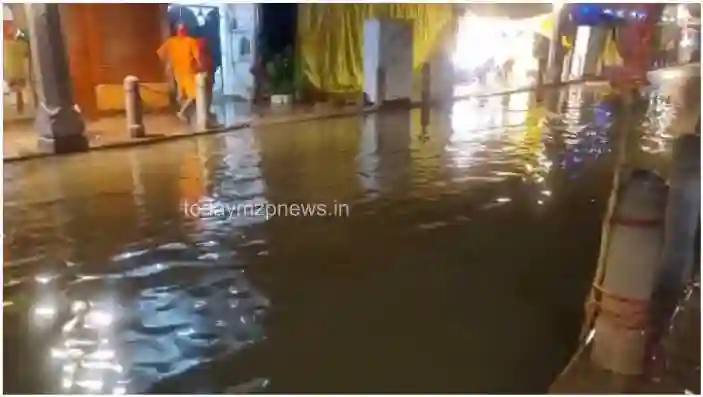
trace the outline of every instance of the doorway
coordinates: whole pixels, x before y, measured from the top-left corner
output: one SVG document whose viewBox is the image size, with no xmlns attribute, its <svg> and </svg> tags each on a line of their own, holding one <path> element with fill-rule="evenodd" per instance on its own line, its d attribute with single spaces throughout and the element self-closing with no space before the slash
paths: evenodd
<svg viewBox="0 0 703 397">
<path fill-rule="evenodd" d="M 534 53 L 534 48 L 538 29 L 543 17 L 519 19 L 513 19 L 502 17 L 483 17 L 467 12 L 459 21 L 455 51 L 453 55 L 453 61 L 456 73 L 462 86 L 461 91 L 474 91 L 474 89 L 501 88 L 508 86 L 524 86 L 529 84 L 533 81 L 538 68 L 538 63 Z M 469 92 L 456 93 L 460 96 Z"/>
<path fill-rule="evenodd" d="M 167 16 L 171 35 L 173 34 L 175 25 L 179 22 L 185 24 L 191 36 L 205 39 L 212 58 L 214 78 L 213 91 L 214 96 L 221 95 L 224 89 L 224 79 L 222 73 L 222 50 L 220 29 L 221 21 L 219 6 L 215 4 L 186 4 L 172 3 L 168 5 Z"/>
<path fill-rule="evenodd" d="M 3 89 L 3 121 L 14 121 L 33 120 L 36 106 L 36 93 L 32 76 L 31 55 L 29 44 L 29 34 L 25 12 L 24 3 L 3 5 L 3 68 L 4 72 Z"/>
</svg>

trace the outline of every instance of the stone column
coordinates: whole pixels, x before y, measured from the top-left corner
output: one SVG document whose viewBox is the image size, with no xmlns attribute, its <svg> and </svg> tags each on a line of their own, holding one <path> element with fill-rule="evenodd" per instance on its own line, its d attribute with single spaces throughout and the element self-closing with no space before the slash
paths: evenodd
<svg viewBox="0 0 703 397">
<path fill-rule="evenodd" d="M 60 21 L 59 4 L 37 3 L 26 4 L 32 60 L 32 64 L 35 80 L 38 101 L 36 113 L 35 126 L 39 134 L 38 145 L 40 151 L 47 152 L 62 153 L 88 150 L 88 142 L 85 136 L 85 125 L 80 115 L 74 106 L 73 95 L 61 25 Z"/>
<path fill-rule="evenodd" d="M 560 10 L 556 11 L 553 11 L 553 16 L 554 20 L 550 39 L 549 50 L 546 67 L 546 83 L 560 84 L 563 70 L 563 49 L 561 43 L 561 36 L 560 32 L 561 22 L 561 17 Z"/>
<path fill-rule="evenodd" d="M 363 87 L 371 102 L 378 105 L 390 102 L 403 103 L 410 103 L 412 95 L 413 71 L 413 24 L 408 21 L 393 19 L 373 19 L 365 21 L 364 28 L 363 58 L 364 76 Z M 384 84 L 385 89 L 383 93 L 378 93 L 378 82 L 377 73 L 380 68 L 385 75 Z"/>
<path fill-rule="evenodd" d="M 599 76 L 600 72 L 599 64 L 605 45 L 607 38 L 611 31 L 609 27 L 595 26 L 591 28 L 591 33 L 588 40 L 588 44 L 584 62 L 584 66 L 583 77 L 594 77 Z"/>
</svg>

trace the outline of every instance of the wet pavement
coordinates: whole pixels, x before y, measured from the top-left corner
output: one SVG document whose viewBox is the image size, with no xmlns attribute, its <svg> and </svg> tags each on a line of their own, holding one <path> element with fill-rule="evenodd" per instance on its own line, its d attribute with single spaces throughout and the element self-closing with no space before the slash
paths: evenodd
<svg viewBox="0 0 703 397">
<path fill-rule="evenodd" d="M 268 392 L 475 392 L 544 393 L 574 351 L 583 316 L 583 303 L 595 270 L 601 221 L 609 192 L 613 166 L 610 127 L 612 116 L 597 89 L 574 86 L 561 93 L 560 117 L 541 129 L 538 120 L 546 113 L 525 93 L 456 102 L 451 111 L 433 111 L 427 129 L 420 125 L 420 111 L 389 113 L 257 128 L 157 145 L 8 164 L 4 167 L 4 343 L 6 392 L 116 393 L 152 391 L 190 393 L 219 392 L 252 380 Z M 668 105 L 653 98 L 642 142 L 655 159 L 663 151 L 660 123 Z M 310 216 L 266 216 L 250 209 L 259 204 L 318 205 L 349 209 Z M 246 204 L 250 210 L 231 216 L 212 208 Z M 199 214 L 187 209 L 199 202 Z"/>
</svg>

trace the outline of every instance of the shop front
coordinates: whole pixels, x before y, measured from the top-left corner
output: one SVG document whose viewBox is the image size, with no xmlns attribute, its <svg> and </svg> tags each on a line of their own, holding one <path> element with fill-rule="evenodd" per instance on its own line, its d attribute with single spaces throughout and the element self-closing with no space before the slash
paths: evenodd
<svg viewBox="0 0 703 397">
<path fill-rule="evenodd" d="M 549 13 L 525 18 L 511 18 L 504 16 L 486 16 L 474 13 L 469 10 L 460 18 L 456 41 L 456 47 L 453 57 L 458 83 L 466 90 L 472 91 L 471 87 L 482 88 L 489 86 L 526 86 L 534 83 L 539 69 L 539 63 L 535 53 L 540 28 Z"/>
<path fill-rule="evenodd" d="M 169 94 L 162 66 L 155 52 L 167 33 L 164 29 L 164 20 L 160 4 L 105 4 L 71 3 L 58 5 L 63 50 L 56 48 L 56 41 L 52 42 L 52 51 L 62 52 L 68 62 L 68 73 L 74 102 L 80 109 L 83 116 L 89 119 L 124 108 L 124 96 L 123 81 L 127 75 L 136 75 L 143 85 L 142 96 L 147 107 L 156 108 L 169 106 Z M 37 73 L 29 43 L 34 32 L 29 8 L 32 4 L 5 4 L 3 8 L 4 47 L 8 50 L 3 58 L 3 66 L 6 78 L 4 82 L 4 121 L 35 118 L 37 84 L 44 80 Z"/>
<path fill-rule="evenodd" d="M 32 77 L 27 21 L 23 4 L 3 4 L 3 11 L 3 110 L 4 120 L 13 121 L 33 118 L 36 105 L 36 99 Z"/>
</svg>

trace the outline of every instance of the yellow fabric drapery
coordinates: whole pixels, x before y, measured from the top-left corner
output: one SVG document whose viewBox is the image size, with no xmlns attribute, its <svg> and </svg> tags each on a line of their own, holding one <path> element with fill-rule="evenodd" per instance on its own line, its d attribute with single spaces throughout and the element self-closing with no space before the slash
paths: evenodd
<svg viewBox="0 0 703 397">
<path fill-rule="evenodd" d="M 553 37 L 555 20 L 556 16 L 552 13 L 540 17 L 542 20 L 539 26 L 537 33 L 541 35 L 550 40 Z M 568 49 L 572 49 L 572 44 L 566 35 L 561 35 L 561 44 L 564 48 Z"/>
<path fill-rule="evenodd" d="M 29 51 L 29 47 L 26 42 L 19 40 L 11 40 L 5 39 L 3 43 L 4 47 L 3 68 L 4 80 L 7 81 L 27 80 L 29 76 L 29 67 L 28 63 Z"/>
<path fill-rule="evenodd" d="M 363 82 L 363 63 L 362 58 L 364 21 L 368 19 L 387 17 L 413 21 L 413 68 L 417 73 L 422 62 L 426 61 L 444 30 L 451 24 L 454 18 L 453 8 L 451 4 L 360 3 L 351 4 L 301 3 L 298 8 L 297 46 L 299 71 L 312 86 L 321 91 L 331 93 L 345 93 L 360 92 Z"/>
<path fill-rule="evenodd" d="M 540 24 L 538 31 L 539 34 L 549 39 L 553 35 L 555 19 L 555 14 L 547 14 L 541 17 L 542 21 Z"/>
<path fill-rule="evenodd" d="M 609 67 L 615 67 L 622 66 L 624 62 L 617 48 L 617 44 L 615 40 L 613 32 L 610 32 L 606 40 L 602 55 L 602 61 L 604 66 Z"/>
</svg>

